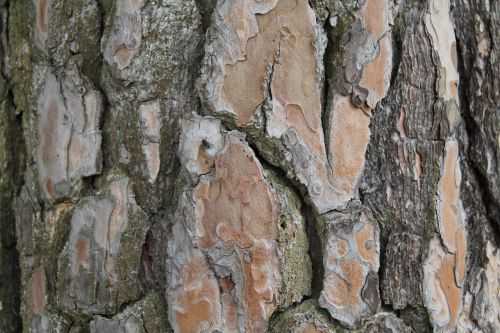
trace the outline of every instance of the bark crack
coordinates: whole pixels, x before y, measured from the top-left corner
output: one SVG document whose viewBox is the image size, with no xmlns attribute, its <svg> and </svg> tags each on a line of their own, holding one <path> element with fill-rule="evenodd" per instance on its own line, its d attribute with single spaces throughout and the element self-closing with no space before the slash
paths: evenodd
<svg viewBox="0 0 500 333">
<path fill-rule="evenodd" d="M 500 239 L 500 224 L 498 221 L 498 216 L 500 216 L 500 208 L 493 195 L 489 186 L 487 178 L 484 176 L 473 157 L 471 157 L 470 144 L 469 144 L 463 160 L 472 172 L 472 177 L 476 180 L 479 185 L 477 189 L 481 195 L 482 202 L 487 214 L 486 217 L 491 227 L 495 230 L 496 238 Z M 458 73 L 461 79 L 458 89 L 459 89 L 460 107 L 461 114 L 464 119 L 464 125 L 466 134 L 468 139 L 464 139 L 467 141 L 471 138 L 473 138 L 475 133 L 480 133 L 480 129 L 470 113 L 470 101 L 468 93 L 470 90 L 469 84 L 470 78 L 467 74 L 462 51 L 463 46 L 458 36 L 456 40 L 457 50 Z M 470 64 L 469 68 L 473 68 Z"/>
<path fill-rule="evenodd" d="M 321 104 L 322 108 L 321 113 L 321 122 L 323 133 L 324 143 L 326 152 L 330 151 L 328 136 L 329 136 L 330 114 L 328 111 L 328 104 L 329 99 L 333 99 L 333 85 L 329 82 L 331 75 L 331 69 L 329 65 L 329 60 L 331 55 L 334 51 L 334 44 L 330 37 L 327 33 L 327 43 L 325 51 L 323 55 L 323 69 L 324 77 L 323 81 L 322 98 Z M 328 23 L 326 19 L 323 28 L 325 34 L 327 30 L 326 27 Z M 330 157 L 328 153 L 326 155 L 328 163 L 330 163 Z"/>
<path fill-rule="evenodd" d="M 0 54 L 1 58 L 0 67 L 0 74 L 2 78 L 0 85 L 2 89 L 2 102 L 0 106 L 0 146 L 0 150 L 5 150 L 0 157 L 0 259 L 2 265 L 0 272 L 0 327 L 0 331 L 9 332 L 20 331 L 22 323 L 20 313 L 21 291 L 20 270 L 14 207 L 12 203 L 19 194 L 24 182 L 23 175 L 25 164 L 25 147 L 22 120 L 23 114 L 16 112 L 9 66 L 9 41 L 10 1 L 6 1 L 0 11 L 0 29 L 1 33 Z"/>
<path fill-rule="evenodd" d="M 303 297 L 303 300 L 311 298 L 317 299 L 319 296 L 323 287 L 323 275 L 324 271 L 323 262 L 323 255 L 322 244 L 318 229 L 318 225 L 320 216 L 315 210 L 313 206 L 305 199 L 307 190 L 303 185 L 296 182 L 288 177 L 284 170 L 271 164 L 260 154 L 258 149 L 252 142 L 248 142 L 249 146 L 253 149 L 256 157 L 262 165 L 264 169 L 268 169 L 273 171 L 277 174 L 287 187 L 293 191 L 299 199 L 301 203 L 301 213 L 302 217 L 305 222 L 306 232 L 309 245 L 308 253 L 311 261 L 312 266 L 311 295 Z"/>
</svg>

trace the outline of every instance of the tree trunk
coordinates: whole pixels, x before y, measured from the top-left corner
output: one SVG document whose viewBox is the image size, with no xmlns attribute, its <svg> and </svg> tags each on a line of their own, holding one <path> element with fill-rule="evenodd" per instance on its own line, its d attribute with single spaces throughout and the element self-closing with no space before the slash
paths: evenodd
<svg viewBox="0 0 500 333">
<path fill-rule="evenodd" d="M 183 0 L 1 0 L 0 5 L 0 233 L 0 332 L 431 332 L 500 332 L 500 97 L 500 2 L 479 0 Z"/>
</svg>

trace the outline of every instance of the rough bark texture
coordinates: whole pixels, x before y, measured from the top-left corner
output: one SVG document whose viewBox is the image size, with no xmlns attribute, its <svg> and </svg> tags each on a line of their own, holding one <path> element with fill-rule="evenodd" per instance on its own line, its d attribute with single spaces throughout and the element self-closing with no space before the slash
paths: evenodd
<svg viewBox="0 0 500 333">
<path fill-rule="evenodd" d="M 0 0 L 0 332 L 309 332 L 500 332 L 500 2 L 481 0 L 85 0 Z"/>
</svg>

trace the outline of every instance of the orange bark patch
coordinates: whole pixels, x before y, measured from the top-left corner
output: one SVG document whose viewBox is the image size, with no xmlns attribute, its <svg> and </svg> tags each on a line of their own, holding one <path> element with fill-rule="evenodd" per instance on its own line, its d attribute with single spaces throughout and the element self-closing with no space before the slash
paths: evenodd
<svg viewBox="0 0 500 333">
<path fill-rule="evenodd" d="M 353 196 L 365 162 L 364 157 L 370 134 L 369 126 L 371 111 L 381 99 L 386 95 L 390 82 L 392 55 L 391 43 L 389 37 L 381 37 L 389 29 L 388 22 L 388 9 L 386 0 L 367 0 L 361 11 L 364 24 L 378 43 L 379 52 L 376 58 L 372 61 L 364 64 L 358 89 L 363 91 L 367 89 L 366 105 L 359 109 L 353 105 L 348 97 L 336 94 L 334 98 L 330 118 L 329 157 L 333 180 L 333 185 L 336 190 L 349 198 Z M 361 106 L 360 102 L 355 99 L 356 105 Z M 405 135 L 403 126 L 399 131 Z M 404 121 L 403 113 L 400 121 Z M 364 104 L 364 98 L 361 102 Z"/>
<path fill-rule="evenodd" d="M 208 173 L 213 166 L 215 161 L 213 157 L 208 154 L 207 151 L 206 147 L 203 145 L 199 147 L 197 159 L 198 160 L 198 164 L 202 173 Z"/>
<path fill-rule="evenodd" d="M 40 31 L 44 32 L 48 32 L 47 23 L 47 17 L 48 1 L 46 0 L 39 0 L 38 3 L 39 10 L 38 11 L 38 18 Z"/>
<path fill-rule="evenodd" d="M 222 97 L 237 114 L 237 126 L 245 125 L 251 120 L 256 110 L 264 101 L 265 93 L 265 81 L 269 64 L 273 63 L 278 53 L 280 61 L 274 64 L 274 70 L 271 86 L 272 93 L 276 109 L 271 117 L 271 123 L 285 121 L 278 127 L 295 127 L 301 135 L 308 146 L 312 148 L 316 154 L 324 155 L 324 150 L 321 126 L 321 110 L 319 88 L 316 71 L 316 61 L 314 45 L 314 14 L 305 0 L 280 0 L 274 9 L 265 14 L 256 17 L 258 24 L 258 34 L 247 40 L 245 50 L 245 60 L 226 65 L 225 70 L 226 74 L 222 90 Z M 248 37 L 248 32 L 242 34 Z"/>
<path fill-rule="evenodd" d="M 121 45 L 115 50 L 114 55 L 115 59 L 119 65 L 123 68 L 128 66 L 133 56 L 133 54 L 132 53 L 128 51 L 125 45 Z"/>
<path fill-rule="evenodd" d="M 196 243 L 199 248 L 207 250 L 221 241 L 225 243 L 225 251 L 231 252 L 235 250 L 240 260 L 244 278 L 242 287 L 245 327 L 248 332 L 259 332 L 265 329 L 268 319 L 276 307 L 276 296 L 279 273 L 279 266 L 276 240 L 278 236 L 277 223 L 277 207 L 276 200 L 263 177 L 261 167 L 250 148 L 241 142 L 240 139 L 230 134 L 226 139 L 226 147 L 217 155 L 214 179 L 209 182 L 201 182 L 195 190 L 194 196 L 197 202 Z M 231 281 L 221 280 L 222 299 L 227 303 L 222 310 L 236 313 L 228 295 L 234 286 Z"/>
<path fill-rule="evenodd" d="M 129 66 L 134 56 L 139 50 L 142 41 L 141 20 L 141 8 L 143 4 L 143 0 L 121 0 L 116 2 L 116 9 L 114 13 L 113 26 L 111 32 L 108 37 L 103 49 L 103 54 L 106 61 L 111 65 L 117 65 L 118 70 L 122 70 Z M 126 76 L 121 73 L 116 75 L 121 79 L 126 79 Z"/>
<path fill-rule="evenodd" d="M 458 320 L 462 311 L 463 300 L 462 299 L 462 291 L 459 284 L 461 266 L 465 265 L 465 257 L 458 253 L 465 250 L 459 250 L 454 254 L 447 253 L 441 245 L 440 240 L 436 237 L 431 240 L 429 247 L 429 256 L 424 265 L 424 298 L 435 328 L 444 328 L 445 332 L 454 331 L 457 327 Z M 458 241 L 461 236 L 457 236 Z M 463 260 L 461 264 L 457 262 Z"/>
<path fill-rule="evenodd" d="M 324 139 L 322 135 L 319 131 L 320 124 L 310 123 L 308 121 L 305 117 L 302 109 L 299 105 L 295 104 L 288 104 L 286 108 L 285 115 L 286 117 L 285 122 L 287 126 L 296 128 L 299 133 L 307 146 L 311 149 L 313 153 L 319 156 L 325 156 Z"/>
<path fill-rule="evenodd" d="M 45 49 L 45 44 L 48 37 L 48 30 L 49 8 L 49 0 L 38 0 L 36 3 L 36 17 L 35 34 L 34 38 L 35 40 L 35 44 L 39 50 L 44 51 Z"/>
<path fill-rule="evenodd" d="M 257 243 L 252 249 L 251 254 L 251 263 L 250 265 L 253 283 L 253 287 L 257 292 L 264 293 L 272 289 L 275 276 L 273 276 L 275 269 L 272 265 L 277 263 L 272 260 L 275 255 L 272 248 L 268 248 L 265 244 L 261 243 Z M 273 295 L 269 293 L 267 301 L 271 302 Z"/>
<path fill-rule="evenodd" d="M 217 229 L 221 235 L 227 241 L 233 240 L 241 247 L 247 247 L 253 238 L 277 239 L 276 213 L 276 203 L 264 180 L 260 169 L 251 150 L 241 143 L 234 141 L 227 146 L 224 151 L 219 154 L 216 164 L 216 180 L 207 185 L 197 187 L 194 198 L 202 200 L 205 214 L 197 223 L 197 228 L 202 231 L 196 241 L 201 248 L 208 249 L 214 244 Z"/>
<path fill-rule="evenodd" d="M 85 237 L 83 236 L 79 236 L 75 244 L 76 262 L 76 266 L 79 267 L 83 267 L 87 269 L 89 268 L 90 262 L 89 244 L 89 240 Z"/>
<path fill-rule="evenodd" d="M 370 134 L 369 128 L 370 118 L 359 109 L 353 106 L 347 97 L 336 95 L 334 102 L 331 118 L 330 151 L 330 159 L 334 186 L 340 191 L 347 193 L 353 193 L 357 182 L 364 166 L 365 159 L 364 157 Z"/>
<path fill-rule="evenodd" d="M 52 199 L 64 195 L 64 189 L 60 190 L 57 185 L 67 180 L 67 152 L 69 141 L 71 134 L 71 124 L 66 110 L 63 103 L 60 89 L 60 85 L 56 77 L 51 73 L 47 73 L 45 77 L 44 87 L 38 98 L 38 105 L 37 110 L 38 120 L 37 137 L 38 135 L 37 158 L 37 165 L 40 184 L 44 190 L 44 197 Z M 51 181 L 51 185 L 46 183 L 49 177 Z"/>
<path fill-rule="evenodd" d="M 331 274 L 326 280 L 326 287 L 325 289 L 327 297 L 339 308 L 350 307 L 357 307 L 361 302 L 361 292 L 365 279 L 363 270 L 359 263 L 352 261 L 346 261 L 341 261 L 339 265 L 342 275 L 335 273 Z"/>
<path fill-rule="evenodd" d="M 140 113 L 143 130 L 145 136 L 149 138 L 159 138 L 161 128 L 160 113 L 160 106 L 159 102 L 154 102 L 141 105 L 139 109 Z"/>
<path fill-rule="evenodd" d="M 269 62 L 272 62 L 277 50 L 279 39 L 276 31 L 264 32 L 261 27 L 259 34 L 247 42 L 250 33 L 246 25 L 241 26 L 245 21 L 241 19 L 248 15 L 245 7 L 239 8 L 237 1 L 233 7 L 237 16 L 230 19 L 239 21 L 236 25 L 241 44 L 246 60 L 225 66 L 226 76 L 224 80 L 223 90 L 223 97 L 237 114 L 237 126 L 242 126 L 249 122 L 256 109 L 264 101 L 264 91 L 265 87 L 264 82 L 266 75 L 266 68 Z M 263 16 L 270 15 L 269 13 Z"/>
<path fill-rule="evenodd" d="M 68 170 L 74 170 L 80 164 L 82 159 L 87 155 L 88 151 L 88 147 L 85 143 L 80 140 L 80 136 L 76 135 L 73 135 L 70 141 L 68 149 Z"/>
<path fill-rule="evenodd" d="M 39 315 L 43 313 L 45 305 L 46 281 L 45 272 L 43 266 L 40 266 L 33 271 L 33 272 L 29 282 L 28 297 L 28 306 L 30 313 Z"/>
<path fill-rule="evenodd" d="M 239 248 L 248 248 L 254 245 L 253 241 L 244 235 L 242 229 L 237 229 L 232 227 L 225 224 L 219 224 L 216 228 L 216 233 L 219 238 L 227 242 L 235 242 Z"/>
<path fill-rule="evenodd" d="M 447 303 L 450 311 L 450 319 L 446 326 L 450 329 L 456 327 L 457 322 L 461 309 L 462 305 L 461 298 L 461 289 L 457 287 L 455 282 L 454 265 L 454 257 L 448 254 L 444 259 L 442 265 L 437 273 L 441 286 L 446 296 Z"/>
<path fill-rule="evenodd" d="M 97 91 L 90 91 L 85 97 L 85 102 L 94 100 L 85 112 L 82 103 L 82 97 L 77 91 L 79 87 L 70 77 L 74 74 L 69 71 L 61 75 L 62 79 L 59 79 L 50 72 L 46 72 L 43 90 L 38 97 L 37 111 L 38 115 L 38 129 L 37 163 L 39 180 L 43 190 L 44 198 L 49 199 L 59 198 L 68 195 L 72 190 L 72 186 L 80 177 L 93 175 L 100 171 L 98 156 L 100 149 L 101 137 L 97 121 L 101 105 L 96 102 L 100 96 Z M 47 178 L 51 179 L 52 185 L 44 184 Z M 62 80 L 62 92 L 59 80 Z M 89 121 L 93 122 L 86 126 Z M 87 132 L 83 132 L 85 127 Z"/>
<path fill-rule="evenodd" d="M 461 287 L 464 281 L 466 272 L 465 267 L 466 262 L 467 242 L 465 230 L 461 228 L 456 231 L 456 244 L 457 250 L 455 254 L 455 276 L 458 286 Z"/>
<path fill-rule="evenodd" d="M 53 182 L 51 178 L 46 178 L 46 180 L 44 182 L 44 186 L 45 192 L 51 196 L 54 194 L 54 186 Z"/>
<path fill-rule="evenodd" d="M 251 262 L 247 263 L 240 255 L 244 278 L 243 293 L 243 300 L 245 311 L 245 326 L 248 332 L 259 332 L 264 331 L 267 326 L 267 321 L 276 308 L 276 295 L 275 295 L 277 284 L 275 273 L 278 268 L 278 262 L 276 257 L 276 253 L 272 253 L 277 249 L 268 250 L 263 247 L 257 247 L 255 250 L 251 249 Z"/>
<path fill-rule="evenodd" d="M 392 54 L 391 41 L 388 37 L 384 37 L 379 42 L 379 54 L 375 60 L 364 65 L 363 70 L 362 77 L 359 84 L 362 87 L 368 89 L 368 94 L 367 103 L 370 108 L 375 108 L 376 104 L 385 96 L 389 87 L 390 81 Z"/>
<path fill-rule="evenodd" d="M 190 305 L 189 312 L 185 313 L 177 312 L 177 319 L 180 331 L 184 333 L 198 333 L 203 323 L 209 321 L 211 313 L 210 312 L 210 304 L 206 301 L 201 301 Z"/>
<path fill-rule="evenodd" d="M 442 175 L 439 184 L 439 195 L 440 199 L 439 208 L 439 221 L 441 236 L 445 245 L 449 251 L 454 253 L 456 251 L 455 236 L 459 216 L 457 212 L 459 201 L 459 197 L 460 179 L 457 179 L 457 168 L 459 168 L 458 161 L 458 142 L 454 140 L 450 140 L 446 142 L 444 164 L 442 170 Z"/>
<path fill-rule="evenodd" d="M 238 310 L 236 305 L 233 299 L 232 295 L 226 294 L 222 294 L 221 297 L 222 303 L 223 313 L 222 317 L 224 322 L 224 327 L 230 332 L 238 332 L 237 324 L 237 320 Z"/>
<path fill-rule="evenodd" d="M 337 264 L 338 259 L 339 259 L 346 255 L 348 251 L 348 245 L 347 241 L 337 237 L 329 239 L 329 245 L 331 248 L 328 252 L 327 262 L 328 268 L 333 269 L 334 269 Z"/>
<path fill-rule="evenodd" d="M 184 283 L 189 286 L 195 284 L 200 277 L 204 274 L 207 269 L 206 263 L 204 259 L 201 255 L 195 255 L 193 254 L 189 262 L 183 268 L 183 275 Z"/>
<path fill-rule="evenodd" d="M 367 0 L 361 10 L 361 14 L 363 18 L 366 28 L 373 34 L 376 39 L 379 39 L 388 28 L 388 0 Z"/>
<path fill-rule="evenodd" d="M 219 281 L 219 283 L 221 290 L 222 293 L 231 293 L 235 286 L 235 285 L 231 277 L 224 277 L 226 278 L 221 278 Z"/>
<path fill-rule="evenodd" d="M 272 95 L 275 100 L 273 114 L 279 110 L 276 105 L 281 105 L 285 110 L 285 123 L 287 127 L 294 127 L 314 155 L 325 156 L 323 133 L 321 129 L 321 110 L 319 84 L 317 77 L 313 26 L 316 19 L 306 0 L 281 0 L 276 8 L 276 12 L 286 13 L 269 21 L 269 28 L 280 32 L 280 61 L 274 65 L 274 71 L 271 85 Z M 259 23 L 264 22 L 265 18 L 259 18 Z M 271 117 L 271 124 L 279 121 L 279 117 L 273 122 Z M 269 18 L 273 17 L 271 12 Z"/>
<path fill-rule="evenodd" d="M 371 224 L 365 224 L 359 231 L 355 233 L 355 237 L 359 253 L 362 259 L 366 261 L 371 263 L 373 270 L 378 270 L 378 254 L 376 241 L 375 236 L 375 227 Z"/>
<path fill-rule="evenodd" d="M 210 331 L 211 325 L 215 325 L 219 319 L 221 314 L 218 285 L 203 256 L 197 250 L 191 250 L 189 260 L 184 266 L 182 270 L 182 286 L 175 291 L 175 302 L 171 305 L 176 307 L 175 314 L 176 322 L 179 332 L 191 332 Z"/>
<path fill-rule="evenodd" d="M 46 121 L 42 124 L 43 128 L 43 134 L 41 138 L 42 162 L 49 166 L 57 163 L 57 161 L 63 156 L 59 156 L 56 148 L 59 140 L 55 126 L 57 126 L 57 121 L 60 120 L 62 111 L 59 104 L 57 100 L 51 99 L 48 103 Z"/>
</svg>

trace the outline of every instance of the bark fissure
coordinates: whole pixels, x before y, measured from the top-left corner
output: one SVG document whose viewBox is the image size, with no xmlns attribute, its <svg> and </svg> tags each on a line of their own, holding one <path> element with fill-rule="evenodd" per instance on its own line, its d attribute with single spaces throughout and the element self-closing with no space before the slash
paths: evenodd
<svg viewBox="0 0 500 333">
<path fill-rule="evenodd" d="M 313 206 L 306 200 L 307 196 L 307 190 L 304 186 L 293 179 L 289 178 L 284 170 L 271 164 L 259 153 L 259 149 L 253 144 L 250 141 L 249 145 L 254 151 L 256 156 L 265 169 L 273 170 L 286 185 L 290 189 L 295 193 L 300 200 L 301 204 L 301 213 L 306 225 L 306 229 L 309 245 L 308 254 L 311 260 L 312 266 L 311 295 L 304 295 L 304 299 L 308 299 L 312 298 L 317 299 L 323 287 L 323 276 L 324 272 L 323 263 L 323 253 L 321 237 L 318 228 L 318 224 L 321 217 L 315 210 Z"/>
<path fill-rule="evenodd" d="M 473 172 L 473 176 L 479 184 L 478 190 L 481 194 L 482 204 L 486 209 L 488 221 L 494 230 L 499 244 L 500 244 L 500 222 L 498 217 L 500 216 L 500 205 L 496 201 L 492 192 L 487 178 L 480 169 L 477 164 L 477 162 L 471 155 L 470 150 L 474 148 L 472 145 L 468 144 L 464 161 Z M 478 127 L 476 122 L 471 115 L 469 106 L 470 102 L 468 94 L 470 90 L 469 83 L 470 79 L 465 71 L 465 67 L 463 55 L 464 45 L 461 43 L 459 38 L 457 38 L 457 50 L 458 70 L 462 79 L 459 88 L 460 104 L 461 114 L 464 119 L 465 132 L 467 133 L 467 138 L 461 139 L 467 143 L 470 139 L 474 140 L 474 135 L 480 132 L 480 128 Z M 471 68 L 473 67 L 472 62 L 466 67 Z"/>
<path fill-rule="evenodd" d="M 333 42 L 329 33 L 327 33 L 327 29 L 328 20 L 326 20 L 323 25 L 323 29 L 327 36 L 327 43 L 326 48 L 323 55 L 323 68 L 324 78 L 322 78 L 323 85 L 321 95 L 322 99 L 321 104 L 322 107 L 321 112 L 321 121 L 323 133 L 323 138 L 328 138 L 329 134 L 329 128 L 330 112 L 328 112 L 330 105 L 329 101 L 334 97 L 330 95 L 334 92 L 333 85 L 329 82 L 332 78 L 330 60 L 332 56 L 335 51 Z M 327 152 L 330 151 L 330 147 L 329 140 L 325 140 L 325 149 Z M 330 164 L 330 157 L 327 153 L 327 160 Z"/>
<path fill-rule="evenodd" d="M 22 115 L 15 112 L 16 108 L 13 97 L 9 60 L 10 54 L 9 25 L 10 16 L 9 11 L 11 1 L 5 1 L 0 9 L 0 55 L 1 59 L 0 72 L 0 92 L 1 96 L 0 117 L 0 242 L 0 331 L 9 332 L 15 332 L 20 330 L 22 326 L 21 315 L 21 275 L 17 242 L 17 236 L 14 207 L 12 203 L 18 195 L 23 184 L 22 175 L 24 168 L 24 147 L 22 119 Z"/>
</svg>

